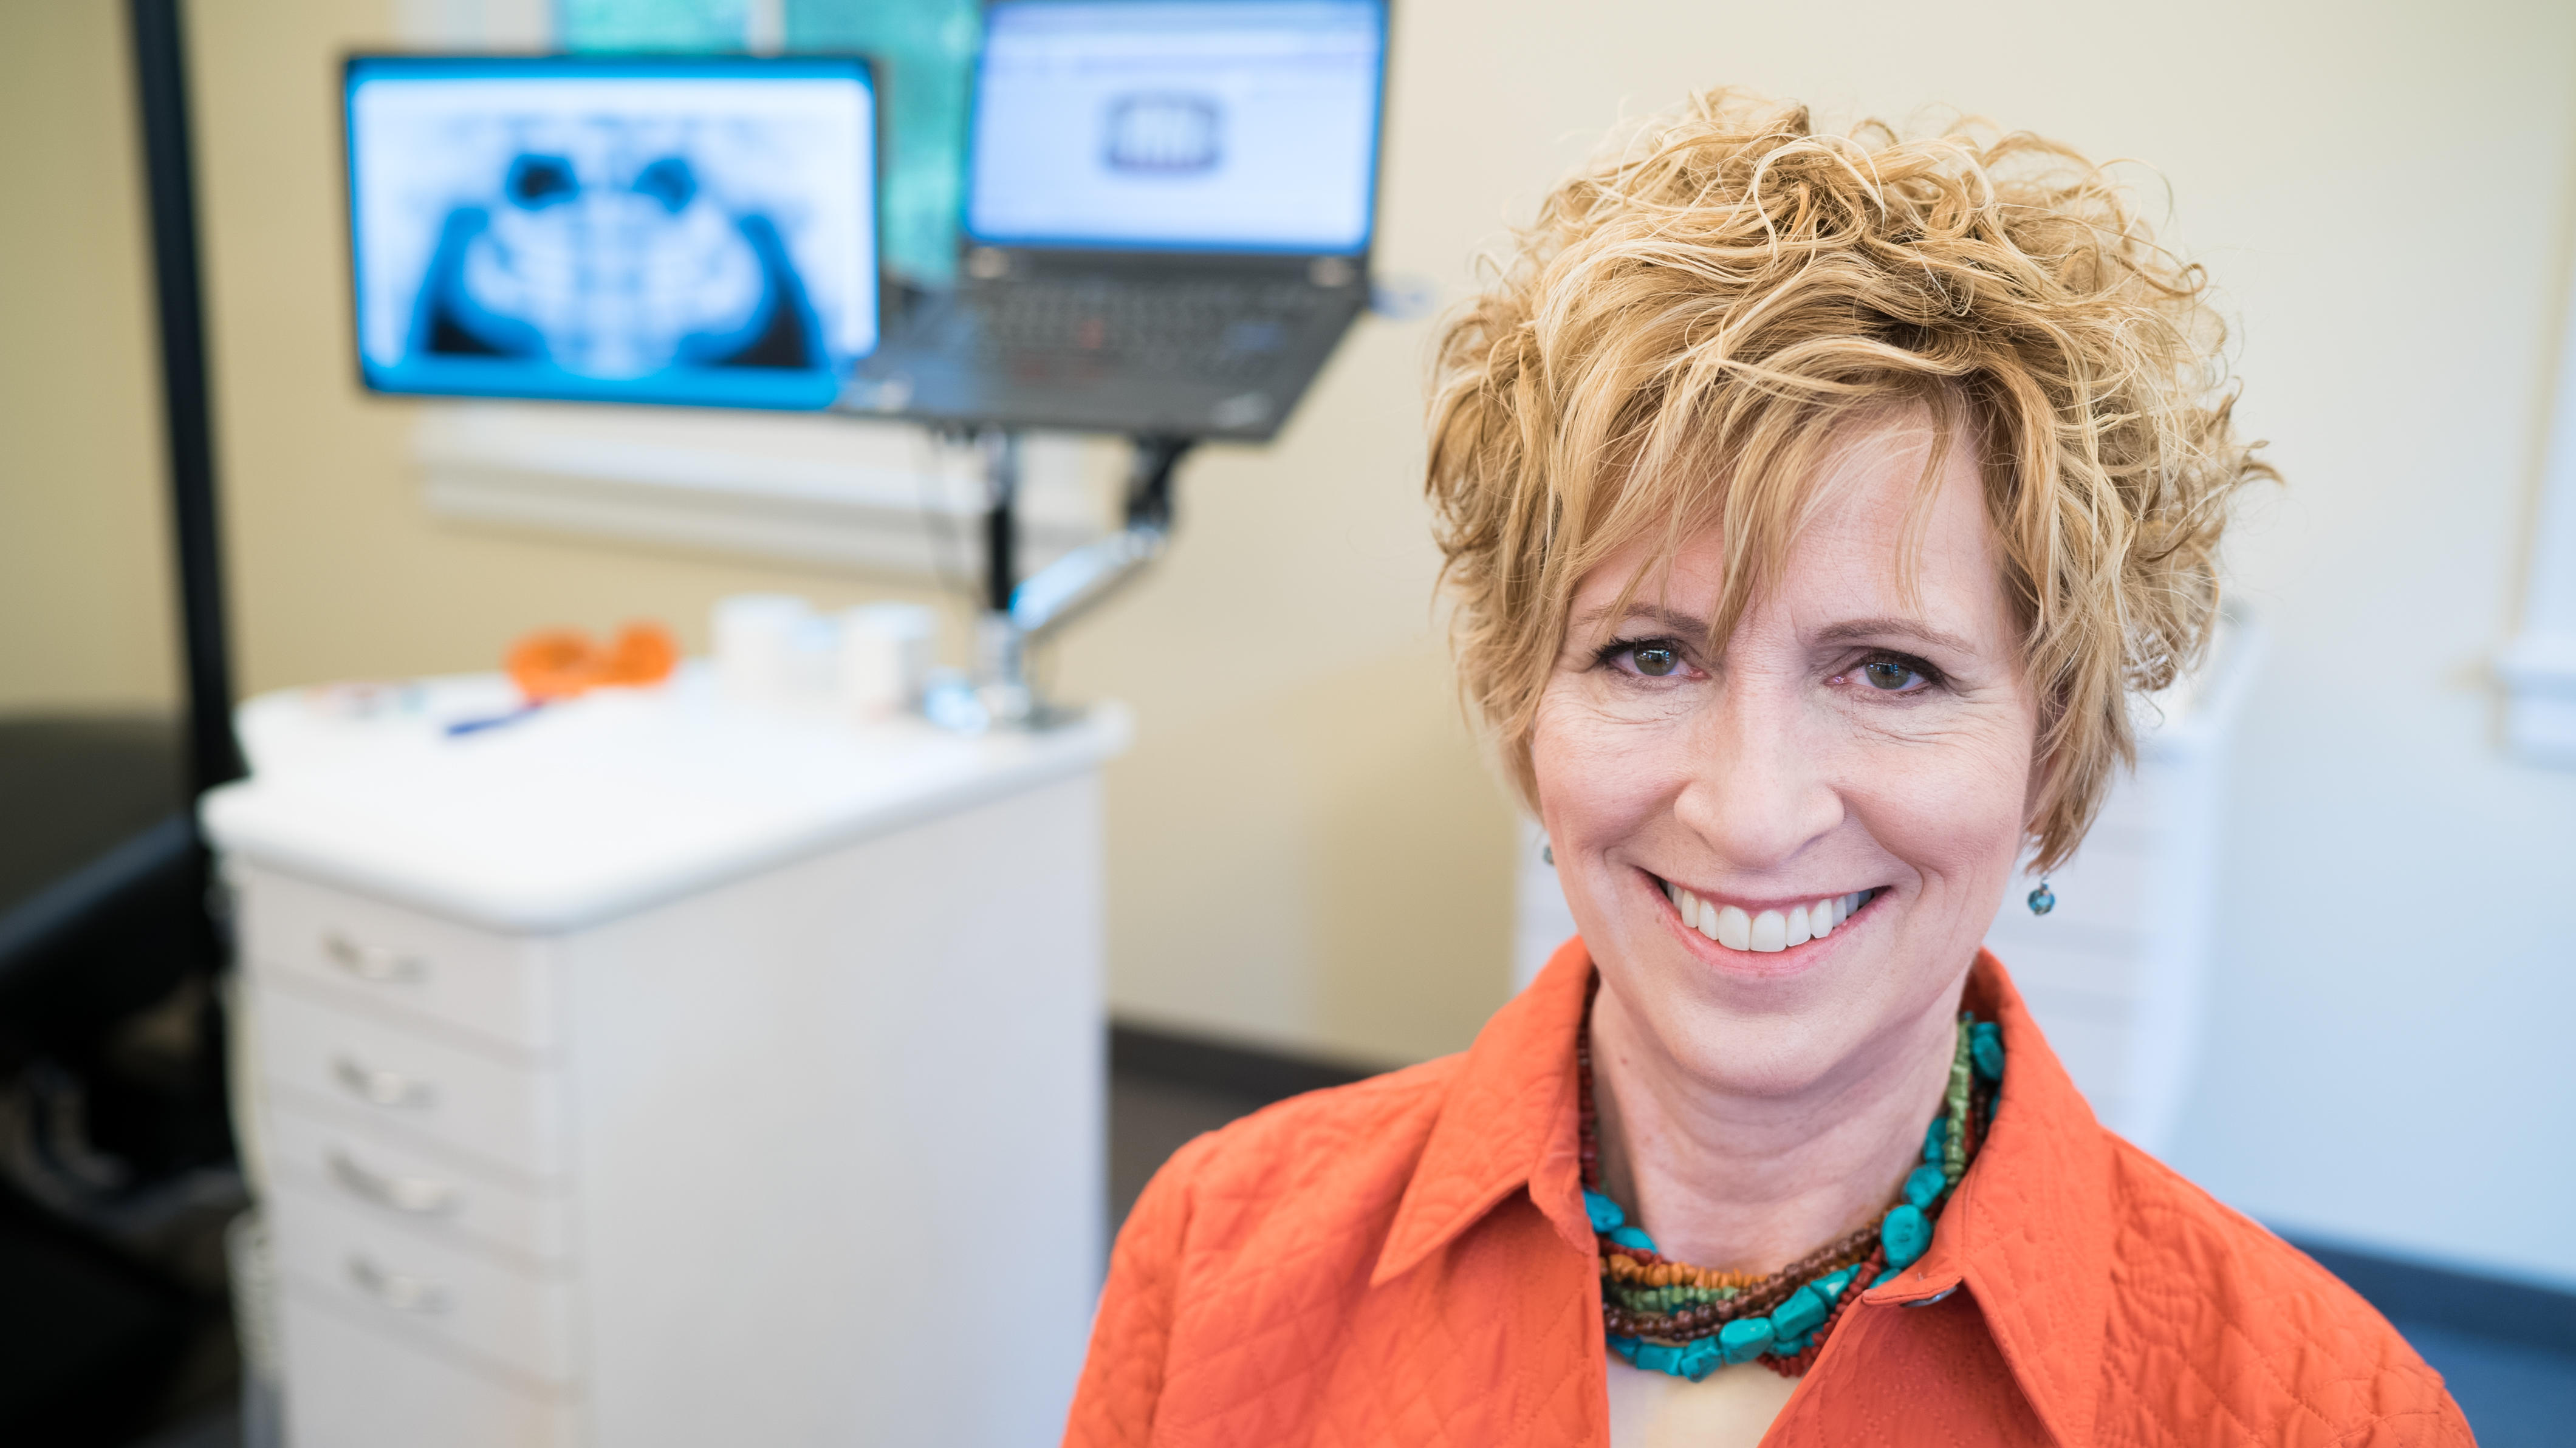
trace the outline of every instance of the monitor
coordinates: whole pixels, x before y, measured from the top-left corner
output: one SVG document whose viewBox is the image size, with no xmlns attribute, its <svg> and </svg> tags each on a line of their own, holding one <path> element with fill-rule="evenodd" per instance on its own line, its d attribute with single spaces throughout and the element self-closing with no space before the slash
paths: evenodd
<svg viewBox="0 0 2576 1448">
<path fill-rule="evenodd" d="M 1368 249 L 1373 223 L 1386 16 L 1381 0 L 998 0 L 989 6 L 973 110 L 966 225 L 970 243 L 994 246 L 1358 255 Z"/>
<path fill-rule="evenodd" d="M 877 96 L 868 63 L 862 58 L 358 57 L 346 65 L 345 105 L 356 332 L 363 381 L 381 392 L 772 408 L 823 408 L 835 400 L 851 368 L 878 343 Z"/>
</svg>

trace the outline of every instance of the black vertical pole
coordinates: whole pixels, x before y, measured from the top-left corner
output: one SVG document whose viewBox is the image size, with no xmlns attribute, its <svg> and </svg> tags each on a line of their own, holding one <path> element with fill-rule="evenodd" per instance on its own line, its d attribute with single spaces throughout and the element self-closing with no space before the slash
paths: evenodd
<svg viewBox="0 0 2576 1448">
<path fill-rule="evenodd" d="M 1003 615 L 1009 612 L 1017 584 L 1015 501 L 1020 481 L 1020 438 L 1015 429 L 994 428 L 986 430 L 978 437 L 985 463 L 988 494 L 985 522 L 986 609 Z"/>
<path fill-rule="evenodd" d="M 129 0 L 129 22 L 145 160 L 160 341 L 163 400 L 187 680 L 191 778 L 198 793 L 246 773 L 231 722 L 232 703 L 220 556 L 204 324 L 183 47 L 178 0 Z"/>
</svg>

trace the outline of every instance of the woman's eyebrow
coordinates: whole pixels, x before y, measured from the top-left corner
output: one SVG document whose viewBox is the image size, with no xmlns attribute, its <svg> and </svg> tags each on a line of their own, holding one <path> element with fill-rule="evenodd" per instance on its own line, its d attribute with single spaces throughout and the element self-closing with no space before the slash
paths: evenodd
<svg viewBox="0 0 2576 1448">
<path fill-rule="evenodd" d="M 1816 635 L 1818 641 L 1828 643 L 1873 642 L 1896 638 L 1908 639 L 1925 645 L 1972 655 L 1980 652 L 1976 645 L 1964 637 L 1935 628 L 1919 620 L 1900 616 L 1841 621 L 1821 628 Z"/>
<path fill-rule="evenodd" d="M 1632 600 L 1624 609 L 1605 604 L 1583 612 L 1574 618 L 1571 631 L 1587 631 L 1615 617 L 1619 623 L 1641 622 L 1650 624 L 1678 639 L 1688 642 L 1699 640 L 1706 630 L 1706 620 L 1689 612 Z"/>
</svg>

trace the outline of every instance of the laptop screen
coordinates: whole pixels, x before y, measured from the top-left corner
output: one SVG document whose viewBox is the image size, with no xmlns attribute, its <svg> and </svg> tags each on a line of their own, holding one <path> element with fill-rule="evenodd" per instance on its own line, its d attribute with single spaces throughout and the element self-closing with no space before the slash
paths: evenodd
<svg viewBox="0 0 2576 1448">
<path fill-rule="evenodd" d="M 378 391 L 755 407 L 823 407 L 835 400 L 852 365 L 877 346 L 876 100 L 862 59 L 367 57 L 348 63 L 346 109 L 358 352 L 364 381 Z"/>
<path fill-rule="evenodd" d="M 974 242 L 1016 246 L 1355 254 L 1367 248 L 1372 230 L 1386 11 L 1380 0 L 998 0 L 989 9 L 976 98 L 966 228 Z"/>
</svg>

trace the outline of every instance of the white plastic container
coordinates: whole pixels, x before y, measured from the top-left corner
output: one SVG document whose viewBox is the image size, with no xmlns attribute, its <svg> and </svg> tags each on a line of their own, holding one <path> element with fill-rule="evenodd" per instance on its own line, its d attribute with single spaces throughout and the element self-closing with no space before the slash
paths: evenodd
<svg viewBox="0 0 2576 1448">
<path fill-rule="evenodd" d="M 742 594 L 719 599 L 712 611 L 713 660 L 719 687 L 730 698 L 753 704 L 785 704 L 795 696 L 799 682 L 796 658 L 801 633 L 817 623 L 812 607 L 802 598 L 778 594 Z"/>
<path fill-rule="evenodd" d="M 919 604 L 884 602 L 846 609 L 834 617 L 838 629 L 835 680 L 836 704 L 845 714 L 864 720 L 878 720 L 918 708 L 935 658 L 937 617 L 933 609 Z"/>
</svg>

